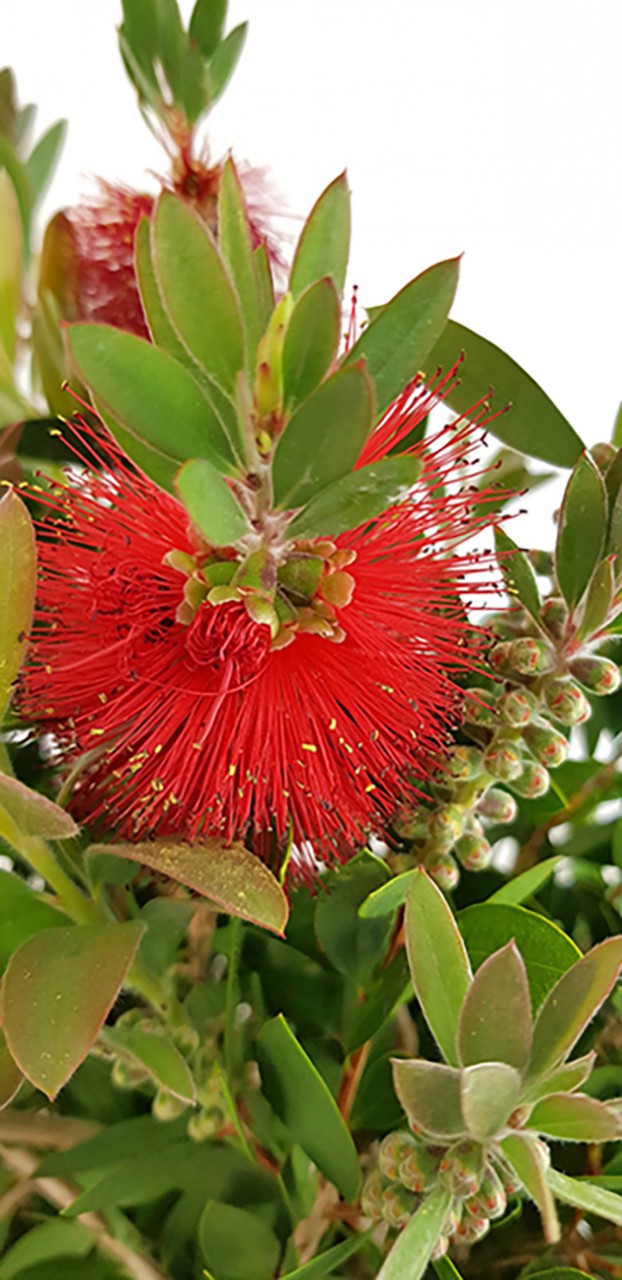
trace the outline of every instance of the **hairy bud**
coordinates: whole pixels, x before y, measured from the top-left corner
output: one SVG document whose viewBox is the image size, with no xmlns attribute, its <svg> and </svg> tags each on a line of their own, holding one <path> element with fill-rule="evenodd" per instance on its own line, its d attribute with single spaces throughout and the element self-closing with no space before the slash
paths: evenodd
<svg viewBox="0 0 622 1280">
<path fill-rule="evenodd" d="M 485 765 L 488 772 L 495 778 L 504 782 L 511 782 L 523 773 L 523 763 L 519 750 L 510 742 L 500 742 L 492 745 L 485 755 Z"/>
<path fill-rule="evenodd" d="M 574 681 L 570 680 L 551 679 L 546 681 L 544 687 L 544 698 L 549 711 L 552 717 L 562 724 L 570 726 L 582 723 L 589 718 L 591 711 L 590 705 L 582 691 Z"/>
<path fill-rule="evenodd" d="M 523 734 L 524 740 L 529 749 L 540 763 L 550 768 L 555 768 L 562 764 L 567 757 L 568 749 L 568 742 L 563 735 L 542 721 L 542 722 L 528 725 L 525 729 Z"/>
<path fill-rule="evenodd" d="M 512 796 L 497 788 L 490 788 L 478 803 L 478 814 L 496 823 L 505 824 L 513 822 L 517 815 L 517 805 Z"/>
<path fill-rule="evenodd" d="M 571 660 L 568 665 L 573 676 L 586 688 L 591 692 L 599 696 L 604 696 L 616 692 L 621 681 L 620 671 L 616 663 L 607 658 L 591 655 L 593 656 L 578 657 Z"/>
<path fill-rule="evenodd" d="M 546 672 L 551 669 L 553 656 L 550 646 L 544 641 L 531 637 L 525 637 L 515 640 L 512 644 L 509 659 L 511 665 L 519 674 L 533 676 Z"/>
</svg>

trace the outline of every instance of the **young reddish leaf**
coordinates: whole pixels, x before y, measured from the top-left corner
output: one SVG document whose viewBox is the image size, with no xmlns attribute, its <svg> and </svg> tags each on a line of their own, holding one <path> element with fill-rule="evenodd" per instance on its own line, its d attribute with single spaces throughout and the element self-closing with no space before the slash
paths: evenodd
<svg viewBox="0 0 622 1280">
<path fill-rule="evenodd" d="M 462 1112 L 469 1134 L 480 1142 L 492 1137 L 504 1127 L 519 1101 L 521 1089 L 521 1078 L 518 1070 L 502 1062 L 481 1062 L 463 1069 L 461 1081 L 461 1098 Z"/>
<path fill-rule="evenodd" d="M 14 778 L 0 774 L 0 830 L 4 835 L 2 814 L 8 816 L 22 835 L 29 836 L 38 836 L 49 839 L 68 839 L 78 834 L 79 829 L 69 814 L 44 796 Z"/>
<path fill-rule="evenodd" d="M 560 1228 L 549 1178 L 548 1162 L 538 1140 L 529 1134 L 517 1133 L 509 1136 L 500 1143 L 501 1148 L 523 1186 L 540 1211 L 545 1237 L 548 1243 L 556 1243 L 560 1237 Z"/>
<path fill-rule="evenodd" d="M 2 551 L 0 558 L 0 599 L 2 603 L 2 617 L 0 623 L 0 719 L 10 697 L 13 684 L 22 664 L 33 615 L 36 577 L 36 548 L 33 526 L 27 509 L 15 491 L 10 488 L 0 500 L 0 544 Z"/>
<path fill-rule="evenodd" d="M 566 1057 L 591 1019 L 612 990 L 622 965 L 622 936 L 606 939 L 580 960 L 556 983 L 539 1011 L 535 1024 L 529 1074 L 532 1079 L 549 1071 Z"/>
<path fill-rule="evenodd" d="M 527 1064 L 531 1048 L 532 1026 L 530 995 L 525 965 L 514 943 L 509 943 L 491 956 L 480 966 L 467 993 L 460 1017 L 458 1033 L 458 1051 L 463 1065 L 490 1062 L 500 1062 L 521 1069 Z"/>
<path fill-rule="evenodd" d="M 350 196 L 345 172 L 336 178 L 321 194 L 308 217 L 297 245 L 290 274 L 289 289 L 295 298 L 321 277 L 331 276 L 341 294 L 344 286 L 349 256 L 351 221 L 350 206 Z"/>
<path fill-rule="evenodd" d="M 374 387 L 367 372 L 362 366 L 342 370 L 320 385 L 292 416 L 275 449 L 273 461 L 274 498 L 277 505 L 286 508 L 302 507 L 320 491 L 352 470 L 372 427 L 374 408 Z"/>
<path fill-rule="evenodd" d="M 568 1094 L 579 1088 L 590 1076 L 597 1056 L 595 1051 L 591 1051 L 587 1055 L 561 1066 L 542 1079 L 532 1082 L 523 1100 L 533 1102 L 557 1092 Z"/>
<path fill-rule="evenodd" d="M 413 1127 L 438 1138 L 452 1140 L 465 1134 L 466 1128 L 461 1106 L 461 1070 L 441 1064 L 420 1060 L 392 1058 L 394 1088 L 399 1100 Z"/>
<path fill-rule="evenodd" d="M 549 1095 L 537 1103 L 529 1117 L 529 1128 L 546 1136 L 566 1141 L 591 1142 L 597 1143 L 616 1140 L 622 1137 L 622 1119 L 604 1103 L 585 1095 L 557 1093 Z"/>
<path fill-rule="evenodd" d="M 4 976 L 1 996 L 2 1022 L 10 1051 L 16 1063 L 30 1081 L 52 1100 L 87 1055 L 116 997 L 134 957 L 143 930 L 140 924 L 133 923 L 77 926 L 64 929 L 45 930 L 26 941 L 11 958 Z"/>
<path fill-rule="evenodd" d="M 317 494 L 289 526 L 288 534 L 293 537 L 334 536 L 365 523 L 381 515 L 395 504 L 404 502 L 412 490 L 421 470 L 421 460 L 410 456 L 388 457 L 347 474 Z"/>
<path fill-rule="evenodd" d="M 451 1195 L 440 1183 L 423 1201 L 395 1242 L 378 1273 L 377 1280 L 422 1280 L 427 1268 L 451 1206 Z"/>
<path fill-rule="evenodd" d="M 180 498 L 196 526 L 212 544 L 221 546 L 234 543 L 249 533 L 250 527 L 245 514 L 223 476 L 206 458 L 196 458 L 185 463 L 176 476 L 175 485 Z"/>
<path fill-rule="evenodd" d="M 415 872 L 407 903 L 405 921 L 406 943 L 409 964 L 416 994 L 427 1022 L 446 1060 L 452 1065 L 458 1066 L 457 1033 L 461 1009 L 471 982 L 471 970 L 465 946 L 450 909 L 442 893 L 423 870 L 419 869 Z"/>
<path fill-rule="evenodd" d="M 560 512 L 555 556 L 557 578 L 563 595 L 571 609 L 579 602 L 602 555 L 607 527 L 607 498 L 603 479 L 598 469 L 587 454 L 582 454 L 574 468 L 567 485 Z"/>
<path fill-rule="evenodd" d="M 194 1080 L 185 1059 L 169 1038 L 158 1031 L 150 1032 L 139 1025 L 114 1027 L 106 1032 L 106 1042 L 125 1051 L 147 1069 L 160 1086 L 175 1096 L 187 1102 L 194 1102 L 195 1098 Z"/>
<path fill-rule="evenodd" d="M 622 1226 L 622 1196 L 596 1185 L 591 1184 L 589 1180 L 579 1181 L 550 1168 L 547 1177 L 548 1184 L 555 1196 L 563 1202 L 588 1213 Z"/>
<path fill-rule="evenodd" d="M 284 933 L 289 910 L 286 896 L 278 881 L 260 860 L 239 844 L 228 846 L 216 839 L 209 839 L 195 846 L 158 841 L 133 844 L 93 845 L 88 852 L 114 854 L 142 864 L 185 885 L 213 901 L 224 912 L 246 919 L 278 934 Z"/>
<path fill-rule="evenodd" d="M 495 545 L 499 558 L 499 565 L 510 596 L 516 597 L 532 617 L 538 622 L 541 606 L 540 596 L 535 573 L 527 556 L 507 534 L 501 527 L 495 529 Z"/>
<path fill-rule="evenodd" d="M 15 1096 L 24 1078 L 9 1051 L 4 1034 L 0 1027 L 0 1110 L 9 1104 Z"/>
<path fill-rule="evenodd" d="M 336 358 L 341 332 L 341 313 L 340 298 L 334 283 L 330 277 L 323 277 L 309 286 L 296 301 L 285 335 L 282 358 L 283 382 L 283 402 L 285 411 L 290 412 L 306 399 L 325 376 Z"/>
</svg>

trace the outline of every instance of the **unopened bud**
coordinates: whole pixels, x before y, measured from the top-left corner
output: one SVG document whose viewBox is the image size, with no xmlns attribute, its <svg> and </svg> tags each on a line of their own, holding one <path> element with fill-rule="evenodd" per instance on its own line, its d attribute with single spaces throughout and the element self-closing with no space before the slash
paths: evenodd
<svg viewBox="0 0 622 1280">
<path fill-rule="evenodd" d="M 519 777 L 523 770 L 523 762 L 519 751 L 512 743 L 506 742 L 493 743 L 485 755 L 485 767 L 492 776 L 503 782 L 510 782 Z"/>
<path fill-rule="evenodd" d="M 513 822 L 517 815 L 517 806 L 515 800 L 507 793 L 497 788 L 490 788 L 481 799 L 478 806 L 478 813 L 484 817 L 496 823 L 505 824 Z"/>
<path fill-rule="evenodd" d="M 148 1073 L 138 1066 L 118 1058 L 113 1063 L 111 1075 L 114 1085 L 121 1089 L 127 1089 L 131 1090 L 137 1088 L 147 1077 Z"/>
<path fill-rule="evenodd" d="M 591 711 L 590 704 L 577 684 L 571 680 L 552 679 L 546 681 L 544 685 L 544 695 L 547 707 L 553 718 L 562 724 L 570 726 L 582 723 L 589 718 Z"/>
<path fill-rule="evenodd" d="M 574 677 L 589 691 L 599 696 L 604 696 L 616 692 L 620 684 L 620 671 L 616 663 L 606 658 L 598 656 L 586 656 L 573 659 L 569 662 L 569 668 Z"/>
<path fill-rule="evenodd" d="M 441 1234 L 437 1240 L 433 1250 L 430 1256 L 432 1262 L 439 1260 L 447 1253 L 449 1246 L 449 1240 L 447 1236 Z"/>
<path fill-rule="evenodd" d="M 209 1110 L 202 1110 L 193 1114 L 188 1121 L 187 1130 L 188 1137 L 194 1142 L 201 1142 L 213 1137 L 222 1128 L 224 1121 L 224 1115 L 217 1107 Z"/>
<path fill-rule="evenodd" d="M 552 553 L 542 550 L 532 550 L 527 552 L 528 558 L 535 572 L 542 575 L 551 576 L 554 570 L 554 563 Z"/>
<path fill-rule="evenodd" d="M 459 1225 L 453 1236 L 453 1241 L 457 1244 L 472 1244 L 482 1239 L 488 1232 L 490 1228 L 490 1223 L 488 1219 L 484 1217 L 478 1218 L 469 1216 L 465 1216 Z"/>
<path fill-rule="evenodd" d="M 199 1046 L 200 1040 L 199 1034 L 194 1027 L 187 1025 L 182 1025 L 175 1030 L 173 1034 L 173 1038 L 176 1045 L 180 1050 L 184 1056 L 188 1056 L 196 1051 Z"/>
<path fill-rule="evenodd" d="M 460 836 L 464 828 L 465 818 L 464 808 L 456 804 L 448 804 L 439 808 L 431 814 L 428 820 L 428 828 L 430 836 L 439 849 L 449 850 Z"/>
<path fill-rule="evenodd" d="M 478 688 L 472 688 L 465 691 L 464 700 L 464 718 L 466 723 L 482 727 L 493 727 L 496 722 L 496 713 L 492 695 L 486 691 Z"/>
<path fill-rule="evenodd" d="M 497 1164 L 497 1171 L 503 1188 L 507 1197 L 516 1195 L 522 1189 L 522 1184 L 512 1168 L 504 1164 Z"/>
<path fill-rule="evenodd" d="M 378 1164 L 383 1174 L 393 1180 L 399 1179 L 399 1171 L 402 1163 L 412 1151 L 416 1151 L 418 1144 L 416 1138 L 407 1131 L 397 1131 L 386 1135 L 381 1144 L 378 1155 Z"/>
<path fill-rule="evenodd" d="M 421 1194 L 435 1183 L 439 1161 L 422 1146 L 412 1148 L 399 1167 L 399 1179 L 406 1188 L 414 1193 Z"/>
<path fill-rule="evenodd" d="M 489 661 L 491 669 L 498 675 L 511 675 L 513 672 L 513 667 L 510 661 L 510 656 L 513 645 L 516 641 L 503 641 L 492 648 L 489 655 Z"/>
<path fill-rule="evenodd" d="M 462 1205 L 458 1202 L 454 1202 L 448 1212 L 442 1227 L 442 1235 L 449 1237 L 453 1236 L 459 1225 L 462 1217 Z"/>
<path fill-rule="evenodd" d="M 529 723 L 535 710 L 536 700 L 528 690 L 520 688 L 514 688 L 501 695 L 497 703 L 497 709 L 501 717 L 505 722 L 513 727 L 523 727 Z"/>
<path fill-rule="evenodd" d="M 543 603 L 540 615 L 542 622 L 551 636 L 555 639 L 560 639 L 563 635 L 568 619 L 568 610 L 564 601 L 559 597 L 551 597 Z"/>
<path fill-rule="evenodd" d="M 525 729 L 523 735 L 524 740 L 529 749 L 541 764 L 549 768 L 556 768 L 566 760 L 568 752 L 568 742 L 562 734 L 545 723 L 529 724 Z"/>
<path fill-rule="evenodd" d="M 510 657 L 510 662 L 515 671 L 523 675 L 534 676 L 550 670 L 552 663 L 552 653 L 550 647 L 545 641 L 532 637 L 522 637 L 512 642 Z"/>
<path fill-rule="evenodd" d="M 187 1103 L 178 1098 L 166 1091 L 160 1090 L 156 1095 L 152 1103 L 152 1113 L 159 1120 L 165 1122 L 169 1122 L 179 1117 L 187 1109 Z"/>
<path fill-rule="evenodd" d="M 485 1170 L 484 1177 L 477 1195 L 466 1200 L 465 1205 L 466 1210 L 472 1217 L 494 1219 L 501 1217 L 506 1210 L 507 1197 L 500 1178 L 492 1167 L 488 1165 Z"/>
<path fill-rule="evenodd" d="M 430 876 L 444 892 L 449 892 L 456 888 L 460 877 L 459 869 L 453 857 L 448 853 L 434 851 L 425 856 L 425 866 Z"/>
<path fill-rule="evenodd" d="M 425 811 L 405 805 L 398 814 L 393 823 L 397 835 L 404 839 L 425 839 L 427 832 L 427 824 L 425 820 Z"/>
<path fill-rule="evenodd" d="M 374 1171 L 366 1180 L 361 1193 L 361 1208 L 364 1215 L 373 1219 L 378 1220 L 382 1217 L 382 1197 L 385 1183 L 378 1172 Z"/>
<path fill-rule="evenodd" d="M 608 442 L 599 442 L 590 449 L 590 453 L 593 460 L 599 470 L 604 473 L 608 468 L 613 459 L 616 455 L 616 450 L 615 446 Z"/>
<path fill-rule="evenodd" d="M 466 781 L 477 777 L 483 768 L 482 752 L 477 748 L 461 745 L 453 748 L 446 766 L 447 773 L 454 779 L 458 781 Z"/>
<path fill-rule="evenodd" d="M 517 794 L 526 798 L 533 799 L 546 794 L 550 785 L 550 777 L 546 768 L 538 762 L 527 762 L 520 778 L 511 783 L 512 788 Z"/>
<path fill-rule="evenodd" d="M 489 866 L 492 856 L 492 848 L 489 842 L 482 836 L 468 834 L 461 837 L 455 847 L 456 856 L 465 869 L 473 871 L 482 870 Z"/>
<path fill-rule="evenodd" d="M 406 1224 L 416 1209 L 416 1201 L 414 1196 L 398 1183 L 393 1183 L 382 1192 L 382 1218 L 393 1227 L 401 1227 Z"/>
<path fill-rule="evenodd" d="M 446 1187 L 454 1196 L 463 1198 L 477 1194 L 484 1171 L 484 1156 L 481 1144 L 467 1141 L 456 1144 L 444 1154 L 439 1167 L 439 1178 Z"/>
</svg>

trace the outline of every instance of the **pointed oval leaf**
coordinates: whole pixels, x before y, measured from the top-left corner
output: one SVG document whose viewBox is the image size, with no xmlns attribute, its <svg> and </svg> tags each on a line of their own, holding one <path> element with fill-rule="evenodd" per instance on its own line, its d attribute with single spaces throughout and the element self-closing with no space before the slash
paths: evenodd
<svg viewBox="0 0 622 1280">
<path fill-rule="evenodd" d="M 0 1262 L 0 1280 L 13 1280 L 13 1276 L 24 1280 L 29 1276 L 53 1275 L 53 1270 L 65 1276 L 68 1258 L 85 1258 L 93 1249 L 93 1236 L 82 1223 L 66 1221 L 58 1217 L 33 1226 L 5 1251 Z M 37 1264 L 50 1262 L 52 1270 L 43 1273 Z M 86 1262 L 82 1268 L 84 1273 L 93 1273 L 91 1266 Z M 74 1277 L 77 1271 L 71 1270 Z"/>
<path fill-rule="evenodd" d="M 547 1175 L 548 1185 L 555 1196 L 563 1202 L 598 1217 L 622 1226 L 622 1196 L 590 1183 L 588 1180 L 580 1181 L 550 1168 Z"/>
<path fill-rule="evenodd" d="M 125 429 L 111 413 L 98 406 L 98 413 L 118 444 L 132 461 L 158 486 L 168 492 L 174 492 L 174 480 L 179 468 L 179 461 L 170 458 L 158 450 L 154 449 Z"/>
<path fill-rule="evenodd" d="M 424 1276 L 451 1206 L 451 1195 L 438 1183 L 431 1194 L 427 1196 L 398 1237 L 380 1270 L 376 1280 L 421 1280 Z"/>
<path fill-rule="evenodd" d="M 547 859 L 506 882 L 486 901 L 490 904 L 520 904 L 537 893 L 538 891 L 550 878 L 561 859 L 561 854 L 554 857 Z"/>
<path fill-rule="evenodd" d="M 0 622 L 0 720 L 11 694 L 13 683 L 20 669 L 24 657 L 28 635 L 31 627 L 34 607 L 36 576 L 36 547 L 33 526 L 28 512 L 24 504 L 11 488 L 0 500 L 0 598 L 2 602 L 2 616 Z"/>
<path fill-rule="evenodd" d="M 26 941 L 11 958 L 4 976 L 1 996 L 2 1022 L 11 1054 L 26 1077 L 52 1099 L 86 1057 L 116 997 L 135 955 L 143 929 L 139 923 L 75 926 L 65 929 L 45 930 Z"/>
<path fill-rule="evenodd" d="M 213 838 L 196 845 L 173 844 L 160 841 L 131 844 L 93 845 L 88 854 L 106 853 L 132 860 L 185 885 L 213 901 L 220 910 L 250 921 L 279 934 L 284 932 L 289 910 L 286 896 L 278 881 L 260 860 L 239 844 L 228 846 Z"/>
<path fill-rule="evenodd" d="M 218 45 L 209 63 L 208 84 L 210 101 L 215 102 L 223 93 L 234 72 L 243 49 L 249 24 L 245 22 L 234 28 Z"/>
<path fill-rule="evenodd" d="M 503 1129 L 519 1101 L 521 1090 L 521 1076 L 516 1069 L 502 1062 L 482 1062 L 463 1069 L 461 1080 L 461 1096 L 462 1112 L 469 1134 L 479 1141 L 486 1141 Z"/>
<path fill-rule="evenodd" d="M 146 215 L 142 215 L 136 230 L 134 245 L 134 263 L 143 309 L 152 340 L 159 347 L 166 351 L 182 364 L 187 363 L 191 358 L 176 332 L 164 306 L 155 272 L 151 244 L 151 219 Z"/>
<path fill-rule="evenodd" d="M 622 1137 L 622 1118 L 604 1103 L 585 1095 L 559 1093 L 549 1095 L 534 1106 L 528 1121 L 529 1128 L 548 1137 L 564 1141 L 591 1142 L 597 1143 L 617 1140 Z"/>
<path fill-rule="evenodd" d="M 322 276 L 330 276 L 335 282 L 339 293 L 343 293 L 349 256 L 351 225 L 350 196 L 345 171 L 331 183 L 319 197 L 306 222 L 297 245 L 290 275 L 289 289 L 295 298 Z"/>
<path fill-rule="evenodd" d="M 306 399 L 326 375 L 336 358 L 341 332 L 341 312 L 340 297 L 331 277 L 323 277 L 311 284 L 296 301 L 285 335 L 282 359 L 283 387 L 283 402 L 285 411 L 290 412 Z"/>
<path fill-rule="evenodd" d="M 6 170 L 0 168 L 0 345 L 5 351 L 11 366 L 15 357 L 17 336 L 17 320 L 21 305 L 22 278 L 24 254 L 24 240 L 21 216 L 15 186 Z"/>
<path fill-rule="evenodd" d="M 612 555 L 600 562 L 595 570 L 589 583 L 583 607 L 581 621 L 577 632 L 579 640 L 589 640 L 606 622 L 612 609 L 614 599 L 616 584 L 614 569 L 615 560 Z"/>
<path fill-rule="evenodd" d="M 465 415 L 494 389 L 496 408 L 511 403 L 511 412 L 497 417 L 486 427 L 490 433 L 514 449 L 558 466 L 573 467 L 584 445 L 579 436 L 541 388 L 515 361 L 493 343 L 450 319 L 439 340 L 422 366 L 430 377 L 438 366 L 448 372 L 461 351 L 466 356 L 460 368 L 459 382 L 449 392 L 447 401 L 454 410 Z"/>
<path fill-rule="evenodd" d="M 204 1259 L 208 1266 L 220 1280 L 271 1280 L 275 1274 L 281 1250 L 279 1242 L 273 1232 L 257 1214 L 230 1204 L 213 1201 L 208 1201 L 201 1215 L 198 1227 L 198 1240 Z"/>
<path fill-rule="evenodd" d="M 108 325 L 76 324 L 68 327 L 68 341 L 79 375 L 91 391 L 98 406 L 140 442 L 179 462 L 196 457 L 208 457 L 223 470 L 234 469 L 233 454 L 220 422 L 193 376 L 171 356 L 144 339 Z"/>
<path fill-rule="evenodd" d="M 347 1200 L 355 1200 L 360 1183 L 360 1165 L 354 1142 L 333 1097 L 319 1073 L 291 1031 L 284 1018 L 280 1016 L 266 1023 L 259 1034 L 257 1046 L 264 1093 L 294 1139 Z"/>
<path fill-rule="evenodd" d="M 180 498 L 197 527 L 209 542 L 216 546 L 222 546 L 232 544 L 249 533 L 249 525 L 246 516 L 224 478 L 207 459 L 194 459 L 183 466 L 177 475 L 175 483 Z"/>
<path fill-rule="evenodd" d="M 467 993 L 460 1017 L 458 1032 L 458 1049 L 461 1061 L 464 1066 L 488 1062 L 501 1062 L 520 1069 L 528 1063 L 531 1048 L 532 1026 L 530 994 L 526 970 L 519 952 L 513 942 L 491 956 L 480 966 Z"/>
<path fill-rule="evenodd" d="M 224 166 L 220 181 L 218 208 L 218 225 L 219 245 L 223 260 L 228 269 L 240 303 L 245 333 L 247 365 L 250 374 L 254 367 L 258 343 L 262 332 L 259 289 L 245 199 L 233 160 L 229 157 Z"/>
<path fill-rule="evenodd" d="M 162 1088 L 184 1101 L 195 1102 L 195 1090 L 193 1078 L 185 1059 L 168 1036 L 147 1030 L 138 1024 L 130 1027 L 116 1027 L 106 1032 L 106 1042 L 123 1050 L 143 1066 Z"/>
<path fill-rule="evenodd" d="M 190 20 L 189 29 L 190 37 L 196 41 L 205 57 L 211 57 L 221 41 L 226 16 L 228 0 L 196 0 Z"/>
<path fill-rule="evenodd" d="M 159 199 L 152 221 L 152 250 L 156 276 L 165 307 L 179 337 L 197 363 L 226 392 L 234 392 L 237 373 L 244 369 L 244 340 L 240 305 L 232 283 L 211 235 L 191 208 L 168 192 Z"/>
<path fill-rule="evenodd" d="M 391 921 L 384 920 L 379 923 L 367 923 L 359 919 L 356 908 L 371 890 L 388 879 L 389 873 L 384 863 L 368 852 L 363 852 L 333 874 L 325 884 L 326 891 L 319 896 L 314 915 L 316 936 L 333 966 L 346 977 L 351 977 L 358 986 L 368 986 L 372 976 L 384 958 L 390 937 Z"/>
<path fill-rule="evenodd" d="M 516 597 L 532 617 L 538 622 L 541 606 L 540 595 L 535 574 L 527 556 L 507 534 L 502 528 L 495 528 L 495 544 L 497 553 L 501 553 L 499 563 L 508 592 L 511 597 Z"/>
<path fill-rule="evenodd" d="M 603 552 L 607 528 L 607 500 L 605 486 L 600 472 L 587 454 L 583 454 L 574 468 L 565 491 L 560 514 L 555 555 L 557 579 L 563 595 L 571 609 L 580 601 Z"/>
<path fill-rule="evenodd" d="M 383 414 L 396 397 L 423 366 L 424 362 L 444 329 L 457 287 L 460 259 L 451 259 L 432 266 L 409 283 L 391 299 L 364 331 L 347 355 L 345 363 L 351 364 L 364 357 L 375 385 L 378 415 Z"/>
<path fill-rule="evenodd" d="M 466 1128 L 461 1105 L 461 1070 L 446 1065 L 426 1061 L 393 1058 L 392 1063 L 394 1087 L 400 1102 L 412 1126 L 435 1138 L 451 1141 L 465 1134 Z"/>
<path fill-rule="evenodd" d="M 0 1111 L 9 1104 L 17 1093 L 24 1078 L 22 1073 L 12 1057 L 9 1051 L 4 1034 L 0 1027 Z"/>
<path fill-rule="evenodd" d="M 520 906 L 496 904 L 477 904 L 459 913 L 458 922 L 475 970 L 494 951 L 514 940 L 524 961 L 528 976 L 533 1010 L 537 1009 L 561 975 L 569 969 L 581 955 L 578 947 L 553 922 Z"/>
<path fill-rule="evenodd" d="M 13 777 L 0 774 L 0 808 L 8 814 L 23 835 L 63 840 L 76 836 L 80 830 L 71 816 L 64 810 L 40 793 L 33 790 Z"/>
<path fill-rule="evenodd" d="M 270 259 L 264 243 L 258 245 L 254 252 L 254 257 L 258 288 L 262 333 L 266 328 L 275 307 L 275 296 Z"/>
<path fill-rule="evenodd" d="M 358 1232 L 340 1243 L 318 1254 L 308 1262 L 283 1276 L 283 1280 L 325 1280 L 325 1277 L 334 1275 L 336 1268 L 346 1261 L 362 1248 L 370 1238 L 371 1231 L 366 1232 Z"/>
<path fill-rule="evenodd" d="M 392 913 L 406 901 L 414 878 L 417 873 L 415 869 L 394 876 L 384 885 L 372 892 L 359 907 L 359 915 L 363 918 L 372 918 Z"/>
<path fill-rule="evenodd" d="M 597 1056 L 595 1050 L 558 1068 L 542 1079 L 532 1082 L 525 1093 L 524 1100 L 534 1102 L 553 1093 L 559 1093 L 569 1094 L 585 1083 L 591 1074 Z"/>
<path fill-rule="evenodd" d="M 360 366 L 338 372 L 320 386 L 292 416 L 277 444 L 273 460 L 274 502 L 281 507 L 290 508 L 301 507 L 323 489 L 352 470 L 372 427 L 374 408 L 373 385 L 366 370 Z"/>
<path fill-rule="evenodd" d="M 54 124 L 40 137 L 29 156 L 25 166 L 35 202 L 40 201 L 46 190 L 54 174 L 66 136 L 68 124 L 67 120 L 61 119 Z"/>
<path fill-rule="evenodd" d="M 555 1243 L 560 1237 L 560 1229 L 545 1158 L 537 1139 L 527 1134 L 512 1134 L 499 1143 L 501 1148 L 527 1193 L 540 1210 L 546 1242 Z"/>
<path fill-rule="evenodd" d="M 378 517 L 391 508 L 406 501 L 411 493 L 421 471 L 421 460 L 411 456 L 389 457 L 351 472 L 317 494 L 288 528 L 289 536 L 296 537 L 335 536 Z"/>
<path fill-rule="evenodd" d="M 622 937 L 614 937 L 605 940 L 577 962 L 554 986 L 541 1008 L 535 1023 L 529 1074 L 532 1078 L 548 1072 L 565 1058 L 613 988 L 622 965 Z"/>
<path fill-rule="evenodd" d="M 27 939 L 43 930 L 66 927 L 69 923 L 68 918 L 48 902 L 42 894 L 31 889 L 26 883 L 10 871 L 0 871 L 0 971 L 3 971 L 11 956 Z"/>
<path fill-rule="evenodd" d="M 471 982 L 471 970 L 465 946 L 451 911 L 442 893 L 421 868 L 415 872 L 407 903 L 405 922 L 407 954 L 415 991 L 428 1025 L 447 1061 L 454 1066 L 458 1065 L 457 1034 L 461 1009 Z"/>
</svg>

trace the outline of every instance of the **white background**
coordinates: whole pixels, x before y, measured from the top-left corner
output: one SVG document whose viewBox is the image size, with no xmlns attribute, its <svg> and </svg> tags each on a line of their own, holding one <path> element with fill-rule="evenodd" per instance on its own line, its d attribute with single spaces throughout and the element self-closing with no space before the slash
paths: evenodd
<svg viewBox="0 0 622 1280">
<path fill-rule="evenodd" d="M 250 33 L 236 77 L 213 115 L 213 156 L 232 148 L 238 159 L 271 169 L 276 191 L 296 216 L 305 213 L 326 183 L 347 166 L 355 204 L 352 273 L 364 303 L 380 303 L 431 262 L 464 252 L 455 317 L 507 349 L 544 387 L 588 444 L 609 436 L 622 389 L 620 362 L 622 96 L 620 86 L 622 2 L 615 0 L 230 0 L 229 26 L 249 17 Z M 61 115 L 70 118 L 69 138 L 46 210 L 70 203 L 88 191 L 91 174 L 154 189 L 148 170 L 164 170 L 164 158 L 141 120 L 117 53 L 115 27 L 120 19 L 120 0 L 21 0 L 19 4 L 4 0 L 2 58 L 17 71 L 22 100 L 39 102 L 41 127 Z M 293 215 L 288 225 L 294 237 L 300 224 Z"/>
</svg>

